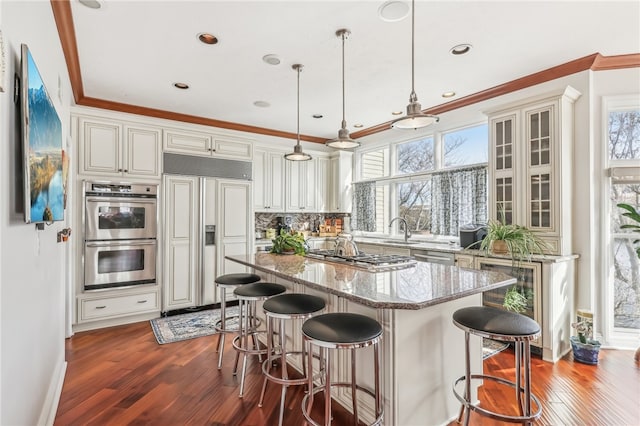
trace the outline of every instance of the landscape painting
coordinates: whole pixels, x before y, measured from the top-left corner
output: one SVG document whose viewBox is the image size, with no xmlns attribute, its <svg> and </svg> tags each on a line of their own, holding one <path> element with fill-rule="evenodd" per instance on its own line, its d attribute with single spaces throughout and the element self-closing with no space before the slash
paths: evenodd
<svg viewBox="0 0 640 426">
<path fill-rule="evenodd" d="M 25 221 L 28 223 L 60 221 L 64 219 L 64 190 L 62 136 L 61 122 L 45 87 L 32 56 L 26 45 L 22 45 L 22 75 L 23 89 L 22 93 L 23 133 L 23 141 L 25 168 Z M 28 120 L 23 119 L 28 116 Z"/>
</svg>

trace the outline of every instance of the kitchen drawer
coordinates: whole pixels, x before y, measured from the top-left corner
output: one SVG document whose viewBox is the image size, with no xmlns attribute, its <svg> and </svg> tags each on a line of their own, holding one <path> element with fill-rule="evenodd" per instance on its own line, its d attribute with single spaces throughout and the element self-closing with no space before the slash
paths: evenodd
<svg viewBox="0 0 640 426">
<path fill-rule="evenodd" d="M 159 310 L 158 291 L 149 292 L 127 295 L 86 299 L 78 299 L 78 322 L 82 322 L 103 319 L 118 317 L 149 312 Z"/>
</svg>

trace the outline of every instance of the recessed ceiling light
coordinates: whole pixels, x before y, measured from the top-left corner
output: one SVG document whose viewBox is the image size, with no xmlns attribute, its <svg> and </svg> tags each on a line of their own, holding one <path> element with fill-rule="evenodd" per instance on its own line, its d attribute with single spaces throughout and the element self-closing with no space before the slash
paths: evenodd
<svg viewBox="0 0 640 426">
<path fill-rule="evenodd" d="M 358 128 L 362 128 L 363 126 L 363 124 L 359 123 L 357 123 L 353 125 L 353 127 Z"/>
<path fill-rule="evenodd" d="M 408 16 L 410 10 L 408 4 L 402 1 L 390 0 L 383 3 L 378 9 L 378 14 L 380 18 L 384 21 L 389 22 L 396 22 L 401 20 Z"/>
<path fill-rule="evenodd" d="M 256 101 L 252 104 L 254 104 L 254 106 L 263 108 L 270 107 L 270 103 L 266 101 Z"/>
<path fill-rule="evenodd" d="M 455 46 L 450 49 L 450 53 L 454 55 L 462 55 L 467 53 L 471 50 L 472 46 L 471 44 L 460 44 Z"/>
<path fill-rule="evenodd" d="M 273 54 L 267 54 L 262 58 L 265 63 L 272 65 L 277 65 L 281 62 L 277 55 Z"/>
<path fill-rule="evenodd" d="M 442 97 L 445 98 L 449 98 L 454 96 L 457 94 L 453 91 L 449 91 L 442 94 Z"/>
<path fill-rule="evenodd" d="M 179 89 L 185 90 L 189 88 L 189 85 L 185 83 L 177 82 L 175 84 L 174 82 L 174 87 L 178 88 Z"/>
<path fill-rule="evenodd" d="M 402 111 L 394 111 L 390 114 L 395 115 L 400 115 L 404 112 Z"/>
<path fill-rule="evenodd" d="M 320 119 L 324 117 L 323 116 L 322 114 L 313 114 L 312 117 L 316 119 Z"/>
<path fill-rule="evenodd" d="M 99 9 L 101 8 L 101 4 L 99 1 L 95 0 L 78 0 L 79 2 L 80 3 L 85 6 L 92 9 Z"/>
<path fill-rule="evenodd" d="M 218 41 L 217 37 L 209 33 L 199 33 L 197 37 L 202 43 L 210 45 L 214 45 L 218 43 Z"/>
</svg>

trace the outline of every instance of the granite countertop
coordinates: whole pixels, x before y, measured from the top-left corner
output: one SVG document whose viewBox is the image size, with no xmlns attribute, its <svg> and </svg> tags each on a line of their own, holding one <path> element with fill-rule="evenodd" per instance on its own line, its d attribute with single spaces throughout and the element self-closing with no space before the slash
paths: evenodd
<svg viewBox="0 0 640 426">
<path fill-rule="evenodd" d="M 258 253 L 254 255 L 229 255 L 227 259 L 305 286 L 339 296 L 360 304 L 379 309 L 396 309 L 417 310 L 507 285 L 514 284 L 516 279 L 503 273 L 465 269 L 445 265 L 422 262 L 417 262 L 416 266 L 394 271 L 380 272 L 372 272 L 355 267 L 294 255 L 281 255 L 266 253 Z"/>
<path fill-rule="evenodd" d="M 504 259 L 511 259 L 510 255 L 498 255 L 490 254 L 483 250 L 475 249 L 466 249 L 459 246 L 457 240 L 453 244 L 446 240 L 428 241 L 430 240 L 410 240 L 408 244 L 402 240 L 392 241 L 385 239 L 366 237 L 355 237 L 354 240 L 357 243 L 397 247 L 421 250 L 430 250 L 458 254 Z M 579 258 L 578 254 L 562 255 L 535 255 L 531 255 L 531 260 L 536 262 L 549 263 L 565 262 L 566 261 Z"/>
</svg>

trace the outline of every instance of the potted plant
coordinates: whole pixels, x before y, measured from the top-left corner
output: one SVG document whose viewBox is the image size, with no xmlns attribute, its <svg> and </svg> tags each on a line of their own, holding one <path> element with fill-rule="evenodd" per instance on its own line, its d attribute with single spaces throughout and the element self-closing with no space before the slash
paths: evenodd
<svg viewBox="0 0 640 426">
<path fill-rule="evenodd" d="M 598 363 L 598 357 L 601 344 L 599 341 L 592 339 L 592 321 L 583 320 L 578 322 L 572 323 L 572 327 L 576 330 L 578 336 L 571 336 L 570 339 L 573 352 L 574 360 L 582 363 L 594 365 Z"/>
<path fill-rule="evenodd" d="M 620 203 L 616 206 L 623 209 L 627 212 L 620 214 L 624 217 L 631 219 L 634 223 L 630 223 L 624 224 L 619 227 L 622 229 L 629 229 L 633 232 L 640 233 L 640 212 L 632 206 L 624 203 Z M 632 243 L 635 247 L 635 252 L 640 260 L 640 239 L 636 239 Z M 640 366 L 640 348 L 639 346 L 635 353 L 634 359 Z"/>
<path fill-rule="evenodd" d="M 291 254 L 302 255 L 306 254 L 307 248 L 306 242 L 304 238 L 301 234 L 293 233 L 282 229 L 279 234 L 272 240 L 273 244 L 271 251 L 271 253 L 284 254 Z"/>
<path fill-rule="evenodd" d="M 526 227 L 514 224 L 506 224 L 503 217 L 501 221 L 493 220 L 487 224 L 487 234 L 484 239 L 480 242 L 480 250 L 496 255 L 508 255 L 512 258 L 514 274 L 519 275 L 519 263 L 524 260 L 529 260 L 534 253 L 543 254 L 548 250 L 548 245 L 535 232 Z M 503 303 L 504 307 L 509 310 L 520 313 L 526 311 L 529 301 L 533 296 L 530 291 L 520 285 L 516 284 L 507 290 Z"/>
</svg>

